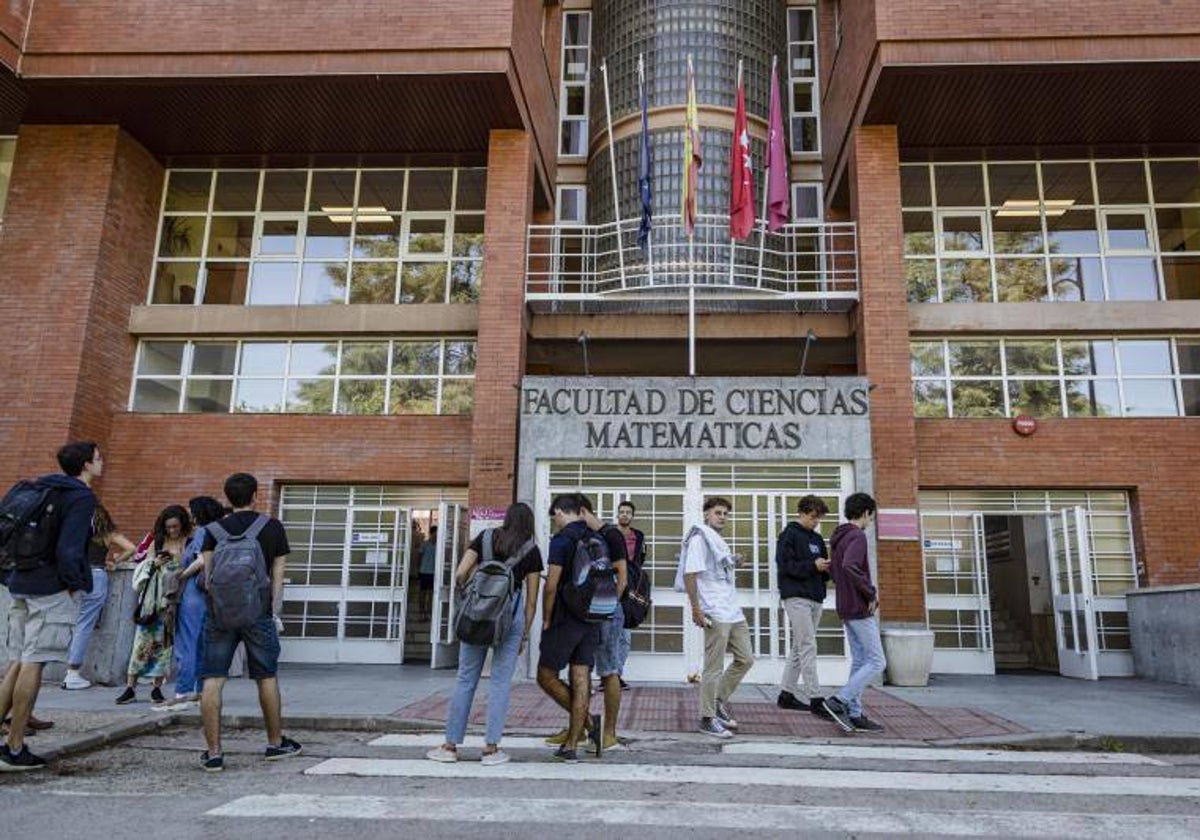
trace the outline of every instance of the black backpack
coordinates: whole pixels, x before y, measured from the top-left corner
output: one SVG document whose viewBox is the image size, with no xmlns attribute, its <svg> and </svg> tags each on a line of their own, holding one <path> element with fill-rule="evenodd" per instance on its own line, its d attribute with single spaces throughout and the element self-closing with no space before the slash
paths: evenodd
<svg viewBox="0 0 1200 840">
<path fill-rule="evenodd" d="M 644 622 L 652 605 L 652 600 L 650 596 L 650 579 L 640 564 L 630 560 L 627 563 L 627 585 L 622 601 L 625 629 L 635 629 Z"/>
<path fill-rule="evenodd" d="M 564 567 L 560 591 L 563 602 L 568 610 L 576 619 L 586 623 L 601 624 L 610 620 L 617 606 L 617 578 L 603 533 L 588 529 L 577 541 L 573 555 Z"/>
<path fill-rule="evenodd" d="M 20 480 L 12 487 L 0 502 L 0 571 L 29 572 L 54 563 L 61 521 L 60 494 L 55 488 L 28 480 Z"/>
</svg>

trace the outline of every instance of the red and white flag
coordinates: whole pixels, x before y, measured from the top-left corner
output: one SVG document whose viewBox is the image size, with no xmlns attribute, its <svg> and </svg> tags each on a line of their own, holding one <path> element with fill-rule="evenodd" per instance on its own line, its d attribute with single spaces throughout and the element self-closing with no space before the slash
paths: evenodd
<svg viewBox="0 0 1200 840">
<path fill-rule="evenodd" d="M 755 219 L 755 206 L 751 151 L 745 103 L 744 87 L 739 73 L 732 147 L 730 157 L 730 196 L 730 235 L 733 240 L 747 239 L 753 230 Z"/>
</svg>

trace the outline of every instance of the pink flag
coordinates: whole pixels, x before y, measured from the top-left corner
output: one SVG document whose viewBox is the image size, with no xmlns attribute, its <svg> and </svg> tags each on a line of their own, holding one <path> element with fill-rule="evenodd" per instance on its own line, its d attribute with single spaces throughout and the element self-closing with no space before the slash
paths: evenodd
<svg viewBox="0 0 1200 840">
<path fill-rule="evenodd" d="M 767 211 L 767 226 L 770 231 L 774 232 L 790 221 L 789 178 L 789 159 L 785 143 L 782 104 L 777 70 L 773 61 L 770 91 L 769 122 L 769 133 L 766 157 L 768 206 Z"/>
</svg>

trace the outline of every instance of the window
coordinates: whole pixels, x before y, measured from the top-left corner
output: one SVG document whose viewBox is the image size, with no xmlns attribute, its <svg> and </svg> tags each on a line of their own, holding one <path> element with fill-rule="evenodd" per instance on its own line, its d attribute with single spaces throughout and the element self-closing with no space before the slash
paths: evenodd
<svg viewBox="0 0 1200 840">
<path fill-rule="evenodd" d="M 818 74 L 817 63 L 817 32 L 816 9 L 811 7 L 788 8 L 788 75 L 790 91 L 791 137 L 791 149 L 793 154 L 814 153 L 820 150 Z"/>
<path fill-rule="evenodd" d="M 804 223 L 820 223 L 823 215 L 822 188 L 821 183 L 794 183 L 792 187 L 792 208 L 794 221 Z"/>
<path fill-rule="evenodd" d="M 0 230 L 2 230 L 8 189 L 11 178 L 12 168 L 16 144 L 16 139 L 0 137 Z"/>
<path fill-rule="evenodd" d="M 590 76 L 590 12 L 565 12 L 563 16 L 563 43 L 559 105 L 560 125 L 560 140 L 559 155 L 566 157 L 586 157 L 588 146 L 589 86 Z"/>
<path fill-rule="evenodd" d="M 910 302 L 969 301 L 1001 302 L 1050 300 L 1071 301 L 1200 299 L 1200 159 L 1150 159 L 1138 160 L 903 164 L 901 172 L 906 270 Z"/>
<path fill-rule="evenodd" d="M 368 415 L 393 414 L 471 414 L 477 343 L 461 339 L 365 339 L 287 340 L 283 339 L 202 341 L 164 340 L 143 341 L 139 347 L 130 402 L 130 411 L 157 413 L 276 413 Z"/>
<path fill-rule="evenodd" d="M 558 186 L 557 221 L 561 223 L 567 223 L 586 224 L 586 187 L 582 186 Z"/>
<path fill-rule="evenodd" d="M 486 169 L 297 170 L 170 170 L 164 190 L 158 247 L 150 293 L 150 304 L 316 305 L 354 303 L 476 302 L 482 275 Z"/>
<path fill-rule="evenodd" d="M 1153 417 L 1200 416 L 1200 336 L 1171 338 L 1027 338 L 937 339 L 912 342 L 911 354 L 915 415 L 919 417 L 1010 417 L 1024 414 L 1042 417 Z"/>
</svg>

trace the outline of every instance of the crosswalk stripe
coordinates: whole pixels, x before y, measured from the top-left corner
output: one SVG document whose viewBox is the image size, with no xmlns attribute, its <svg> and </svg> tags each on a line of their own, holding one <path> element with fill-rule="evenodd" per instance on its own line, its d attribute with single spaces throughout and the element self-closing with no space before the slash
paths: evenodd
<svg viewBox="0 0 1200 840">
<path fill-rule="evenodd" d="M 208 811 L 207 816 L 234 818 L 267 818 L 421 820 L 433 822 L 512 823 L 527 825 L 634 825 L 652 827 L 709 828 L 739 830 L 779 830 L 798 837 L 810 833 L 951 835 L 956 836 L 1027 836 L 1033 828 L 1039 836 L 1094 838 L 1107 837 L 1152 836 L 1158 838 L 1200 836 L 1200 818 L 1184 815 L 1143 815 L 1001 811 L 904 810 L 898 811 L 818 806 L 748 805 L 705 802 L 659 802 L 563 799 L 479 798 L 443 799 L 433 798 L 282 794 L 246 796 Z"/>
<path fill-rule="evenodd" d="M 968 749 L 833 745 L 780 742 L 746 742 L 738 741 L 723 745 L 722 752 L 728 755 L 754 755 L 811 758 L 858 758 L 885 761 L 933 761 L 1101 765 L 1107 764 L 1169 766 L 1168 762 L 1137 754 L 1064 752 L 1030 752 L 976 749 Z"/>
<path fill-rule="evenodd" d="M 573 765 L 543 762 L 513 762 L 489 767 L 473 761 L 444 764 L 423 760 L 331 758 L 304 771 L 313 776 L 418 777 L 466 779 L 548 780 L 552 781 L 734 785 L 836 789 L 862 789 L 932 791 L 1193 798 L 1200 797 L 1200 778 L 1178 778 L 1111 776 L 1084 776 L 978 773 L 944 773 L 772 768 L 754 768 L 752 774 L 745 768 L 684 765 L 658 765 L 588 762 Z"/>
</svg>

